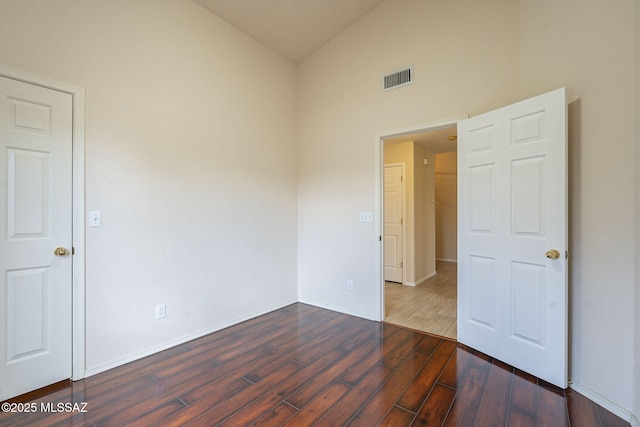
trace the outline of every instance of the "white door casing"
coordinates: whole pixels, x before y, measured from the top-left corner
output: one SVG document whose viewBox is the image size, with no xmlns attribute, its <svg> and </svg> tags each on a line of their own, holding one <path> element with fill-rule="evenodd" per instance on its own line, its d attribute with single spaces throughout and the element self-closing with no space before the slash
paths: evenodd
<svg viewBox="0 0 640 427">
<path fill-rule="evenodd" d="M 404 175 L 404 164 L 398 163 L 384 165 L 384 280 L 393 282 L 402 283 L 404 278 L 403 270 L 404 240 L 403 236 L 404 230 L 404 183 L 403 179 Z"/>
<path fill-rule="evenodd" d="M 0 210 L 3 224 L 0 242 L 0 306 L 0 401 L 20 394 L 72 377 L 72 207 L 72 118 L 72 95 L 0 76 Z M 70 254 L 56 257 L 54 250 L 58 247 L 66 248 Z"/>
<path fill-rule="evenodd" d="M 458 123 L 458 229 L 458 341 L 563 388 L 567 387 L 567 316 L 568 296 L 567 273 L 567 143 L 565 90 L 562 88 Z M 548 250 L 557 250 L 560 256 L 555 260 L 545 256 Z"/>
</svg>

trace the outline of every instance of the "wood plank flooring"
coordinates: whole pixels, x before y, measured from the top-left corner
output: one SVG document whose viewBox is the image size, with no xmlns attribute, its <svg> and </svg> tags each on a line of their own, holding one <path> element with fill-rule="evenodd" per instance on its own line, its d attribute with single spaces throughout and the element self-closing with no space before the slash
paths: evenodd
<svg viewBox="0 0 640 427">
<path fill-rule="evenodd" d="M 294 304 L 287 307 L 75 383 L 65 388 L 31 401 L 38 409 L 32 413 L 0 413 L 0 426 L 175 426 L 179 425 L 262 426 L 447 426 L 629 426 L 626 422 L 571 390 L 563 391 L 500 362 L 449 340 L 389 324 L 370 321 L 302 304 Z M 57 403 L 80 404 L 86 402 L 86 412 L 46 412 L 41 405 L 57 407 Z"/>
<path fill-rule="evenodd" d="M 457 332 L 457 263 L 451 262 L 437 261 L 436 267 L 437 274 L 414 287 L 390 282 L 385 282 L 385 322 L 391 323 L 429 333 L 455 339 Z"/>
</svg>

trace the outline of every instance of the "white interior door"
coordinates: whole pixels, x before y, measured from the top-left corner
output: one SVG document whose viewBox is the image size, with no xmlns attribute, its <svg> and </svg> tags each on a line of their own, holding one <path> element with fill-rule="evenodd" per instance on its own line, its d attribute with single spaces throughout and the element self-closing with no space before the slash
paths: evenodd
<svg viewBox="0 0 640 427">
<path fill-rule="evenodd" d="M 403 232 L 404 200 L 403 181 L 404 169 L 402 164 L 393 164 L 384 166 L 384 277 L 385 281 L 403 283 Z"/>
<path fill-rule="evenodd" d="M 0 243 L 0 385 L 0 401 L 71 377 L 72 287 L 72 261 L 71 257 L 72 227 L 72 97 L 68 94 L 6 78 L 0 76 L 0 212 L 2 223 Z"/>
<path fill-rule="evenodd" d="M 565 92 L 563 88 L 460 122 L 458 126 L 459 205 L 458 290 L 458 340 L 463 343 L 563 388 L 567 387 L 567 236 L 566 107 Z"/>
</svg>

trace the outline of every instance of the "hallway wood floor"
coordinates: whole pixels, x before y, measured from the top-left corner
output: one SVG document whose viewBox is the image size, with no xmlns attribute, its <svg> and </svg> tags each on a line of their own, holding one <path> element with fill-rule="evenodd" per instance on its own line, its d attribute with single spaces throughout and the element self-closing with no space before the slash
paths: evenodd
<svg viewBox="0 0 640 427">
<path fill-rule="evenodd" d="M 0 426 L 147 426 L 208 425 L 367 426 L 548 426 L 613 427 L 630 425 L 574 391 L 563 391 L 487 356 L 448 340 L 393 325 L 370 321 L 302 304 L 294 304 L 279 310 L 74 383 L 70 386 L 32 401 L 40 408 L 41 403 L 87 403 L 86 413 L 44 413 L 0 413 Z"/>
<path fill-rule="evenodd" d="M 391 282 L 385 282 L 385 322 L 390 323 L 449 338 L 456 339 L 457 327 L 457 263 L 452 262 L 436 261 L 436 275 L 414 287 Z"/>
</svg>

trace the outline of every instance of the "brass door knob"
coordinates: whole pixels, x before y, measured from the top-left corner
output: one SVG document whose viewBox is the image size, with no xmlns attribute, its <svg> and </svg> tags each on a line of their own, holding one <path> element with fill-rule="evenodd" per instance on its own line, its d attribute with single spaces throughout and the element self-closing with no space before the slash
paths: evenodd
<svg viewBox="0 0 640 427">
<path fill-rule="evenodd" d="M 553 260 L 557 259 L 561 256 L 560 255 L 559 251 L 555 249 L 552 249 L 546 252 L 546 257 Z"/>
<path fill-rule="evenodd" d="M 69 253 L 67 249 L 63 247 L 59 247 L 55 249 L 54 254 L 61 257 L 66 255 Z"/>
</svg>

